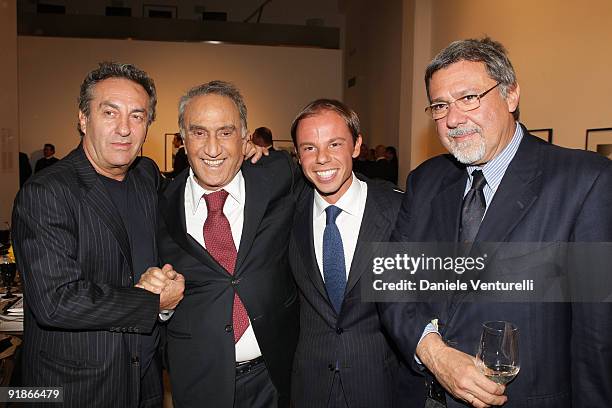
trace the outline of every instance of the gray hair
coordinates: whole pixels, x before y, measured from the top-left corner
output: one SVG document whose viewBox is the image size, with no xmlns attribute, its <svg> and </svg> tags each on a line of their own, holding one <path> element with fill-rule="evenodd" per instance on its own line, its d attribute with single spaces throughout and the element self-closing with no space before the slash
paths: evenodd
<svg viewBox="0 0 612 408">
<path fill-rule="evenodd" d="M 428 99 L 431 103 L 430 88 L 429 90 L 430 81 L 434 73 L 455 63 L 461 61 L 480 62 L 484 63 L 487 72 L 492 79 L 500 83 L 499 89 L 502 96 L 506 98 L 508 94 L 508 90 L 514 88 L 517 84 L 516 75 L 513 67 L 507 55 L 507 51 L 502 44 L 487 37 L 480 39 L 471 39 L 455 41 L 450 44 L 438 54 L 434 58 L 426 68 L 425 81 Z M 519 121 L 519 108 L 517 104 L 517 109 L 512 113 L 515 120 Z"/>
<path fill-rule="evenodd" d="M 184 116 L 187 105 L 195 97 L 206 95 L 217 95 L 227 97 L 234 103 L 239 113 L 242 129 L 242 137 L 244 138 L 247 133 L 247 109 L 242 96 L 237 88 L 233 84 L 218 80 L 214 80 L 192 88 L 184 95 L 180 99 L 178 109 L 179 112 L 178 123 L 181 134 L 184 139 L 185 135 L 185 129 Z"/>
<path fill-rule="evenodd" d="M 78 101 L 79 109 L 86 117 L 89 117 L 90 111 L 90 103 L 93 98 L 93 90 L 94 86 L 105 79 L 114 78 L 120 78 L 129 80 L 142 86 L 149 97 L 149 101 L 147 123 L 148 127 L 155 119 L 155 112 L 157 100 L 155 85 L 153 79 L 149 77 L 147 73 L 141 70 L 133 65 L 115 62 L 106 62 L 100 62 L 98 68 L 89 72 L 81 85 Z M 79 123 L 77 123 L 77 128 L 81 136 L 84 136 Z"/>
</svg>

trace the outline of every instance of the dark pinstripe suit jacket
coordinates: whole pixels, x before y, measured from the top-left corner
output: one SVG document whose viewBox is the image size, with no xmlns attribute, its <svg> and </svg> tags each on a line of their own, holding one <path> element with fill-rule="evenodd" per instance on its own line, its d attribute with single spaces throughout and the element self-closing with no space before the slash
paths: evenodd
<svg viewBox="0 0 612 408">
<path fill-rule="evenodd" d="M 80 145 L 64 159 L 29 180 L 20 191 L 15 202 L 13 216 L 13 236 L 18 267 L 23 277 L 26 303 L 24 342 L 24 384 L 39 386 L 63 386 L 65 405 L 77 407 L 135 407 L 143 397 L 161 393 L 159 370 L 151 364 L 151 378 L 141 383 L 138 355 L 141 334 L 151 333 L 156 321 L 159 307 L 159 296 L 134 287 L 130 246 L 127 233 L 116 209 Z M 146 209 L 143 219 L 153 230 L 156 223 L 158 170 L 150 159 L 140 157 L 130 169 L 129 179 L 130 187 Z"/>
<path fill-rule="evenodd" d="M 422 394 L 423 381 L 402 367 L 381 327 L 375 303 L 361 302 L 361 277 L 367 273 L 369 261 L 366 249 L 367 242 L 386 241 L 392 231 L 403 195 L 393 191 L 390 187 L 368 181 L 368 190 L 366 204 L 357 244 L 347 283 L 344 301 L 339 316 L 329 301 L 314 251 L 312 223 L 313 201 L 313 189 L 302 195 L 298 206 L 289 247 L 292 270 L 300 291 L 300 335 L 294 362 L 292 378 L 292 401 L 295 406 L 308 408 L 327 407 L 333 380 L 335 361 L 339 362 L 341 380 L 348 404 L 351 408 L 362 407 L 382 408 L 396 406 L 402 401 L 405 407 L 415 406 L 406 401 L 412 396 Z M 397 387 L 400 375 L 405 388 L 400 395 Z"/>
</svg>

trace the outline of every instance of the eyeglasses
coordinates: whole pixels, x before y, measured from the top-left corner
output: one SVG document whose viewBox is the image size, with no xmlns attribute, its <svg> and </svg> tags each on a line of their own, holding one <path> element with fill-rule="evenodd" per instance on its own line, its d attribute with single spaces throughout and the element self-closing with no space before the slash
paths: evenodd
<svg viewBox="0 0 612 408">
<path fill-rule="evenodd" d="M 425 112 L 431 115 L 433 120 L 437 120 L 446 117 L 450 109 L 450 105 L 454 103 L 461 111 L 465 112 L 477 109 L 480 105 L 480 100 L 491 91 L 501 84 L 498 82 L 494 86 L 479 94 L 473 94 L 467 95 L 450 102 L 436 102 L 425 108 Z"/>
</svg>

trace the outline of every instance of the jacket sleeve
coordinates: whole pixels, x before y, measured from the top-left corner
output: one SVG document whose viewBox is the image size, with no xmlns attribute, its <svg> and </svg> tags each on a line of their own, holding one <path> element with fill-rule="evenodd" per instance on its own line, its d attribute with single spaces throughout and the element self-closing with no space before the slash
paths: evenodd
<svg viewBox="0 0 612 408">
<path fill-rule="evenodd" d="M 432 319 L 439 316 L 430 308 L 431 304 L 414 302 L 379 302 L 377 305 L 381 321 L 386 331 L 396 345 L 405 361 L 409 363 L 417 371 L 421 371 L 414 358 L 418 343 L 425 329 Z M 410 223 L 412 214 L 414 191 L 414 173 L 406 181 L 407 190 L 403 198 L 397 217 L 395 227 L 390 238 L 390 242 L 409 242 Z"/>
<path fill-rule="evenodd" d="M 572 376 L 572 407 L 583 408 L 609 405 L 612 400 L 612 302 L 605 302 L 595 303 L 581 302 L 572 304 L 572 354 L 571 358 Z M 612 243 L 612 161 L 607 161 L 602 170 L 595 179 L 583 203 L 573 231 L 573 241 L 578 242 L 603 243 Z M 601 260 L 610 268 L 609 257 Z"/>
<path fill-rule="evenodd" d="M 20 191 L 14 205 L 13 216 L 13 238 L 17 263 L 23 279 L 26 304 L 39 325 L 52 328 L 71 330 L 105 330 L 131 332 L 151 332 L 157 318 L 159 303 L 159 296 L 138 288 L 114 286 L 104 279 L 106 269 L 114 267 L 108 258 L 117 253 L 109 249 L 113 243 L 105 242 L 98 245 L 96 253 L 86 253 L 78 244 L 83 221 L 78 209 L 77 199 L 56 184 L 30 182 Z M 82 269 L 80 262 L 94 262 L 94 266 L 88 265 L 88 270 L 95 269 L 95 276 L 89 276 Z M 101 220 L 90 220 L 99 228 L 103 228 Z"/>
</svg>

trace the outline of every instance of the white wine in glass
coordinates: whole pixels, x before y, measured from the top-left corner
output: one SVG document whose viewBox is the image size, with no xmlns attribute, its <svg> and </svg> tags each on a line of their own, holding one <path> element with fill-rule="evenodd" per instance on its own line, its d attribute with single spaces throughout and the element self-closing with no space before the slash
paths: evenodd
<svg viewBox="0 0 612 408">
<path fill-rule="evenodd" d="M 514 324 L 503 321 L 484 322 L 477 357 L 477 364 L 482 373 L 494 382 L 505 385 L 514 379 L 520 370 L 519 353 L 518 343 L 519 339 L 519 333 L 518 329 Z"/>
</svg>

